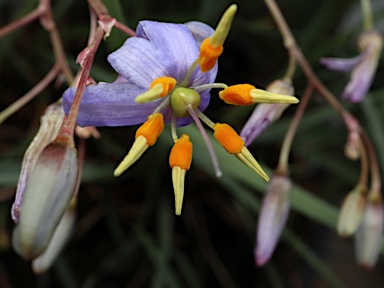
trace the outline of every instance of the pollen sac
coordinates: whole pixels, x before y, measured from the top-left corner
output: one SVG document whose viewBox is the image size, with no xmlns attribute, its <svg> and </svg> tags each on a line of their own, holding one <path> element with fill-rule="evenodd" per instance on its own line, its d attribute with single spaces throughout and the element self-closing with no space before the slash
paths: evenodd
<svg viewBox="0 0 384 288">
<path fill-rule="evenodd" d="M 228 153 L 233 154 L 244 164 L 253 170 L 261 177 L 267 182 L 270 180 L 268 176 L 261 167 L 249 151 L 244 145 L 244 142 L 240 136 L 236 132 L 232 127 L 227 124 L 222 124 L 218 123 L 213 127 L 214 131 L 214 136 L 221 145 L 226 149 Z"/>
<path fill-rule="evenodd" d="M 175 200 L 175 214 L 180 216 L 182 207 L 184 192 L 185 175 L 187 170 L 189 170 L 192 160 L 192 144 L 190 140 L 188 135 L 183 134 L 176 142 L 171 151 L 169 159 L 169 163 L 172 169 L 172 178 L 174 190 Z"/>
<path fill-rule="evenodd" d="M 200 94 L 196 91 L 190 88 L 187 88 L 179 87 L 175 89 L 174 89 L 170 96 L 172 109 L 175 115 L 182 118 L 184 117 L 188 117 L 189 113 L 186 106 L 190 106 L 194 109 L 193 110 L 197 109 L 200 104 L 201 101 Z"/>
<path fill-rule="evenodd" d="M 223 50 L 223 46 L 212 47 L 212 46 L 210 42 L 210 38 L 206 38 L 202 43 L 200 49 L 200 53 L 199 60 L 200 70 L 205 73 L 211 70 L 216 64 L 218 57 L 222 54 Z"/>
<path fill-rule="evenodd" d="M 163 97 L 167 95 L 172 91 L 175 86 L 177 82 L 174 78 L 164 76 L 166 77 L 161 77 L 154 80 L 153 81 L 150 86 L 148 91 L 144 93 L 139 95 L 135 98 L 135 102 L 139 104 L 141 103 L 145 103 L 150 102 Z"/>
</svg>

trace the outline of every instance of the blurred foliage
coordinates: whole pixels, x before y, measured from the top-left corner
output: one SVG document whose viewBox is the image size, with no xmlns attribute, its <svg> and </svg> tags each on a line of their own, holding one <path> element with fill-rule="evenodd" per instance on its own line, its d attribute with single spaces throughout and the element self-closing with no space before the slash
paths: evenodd
<svg viewBox="0 0 384 288">
<path fill-rule="evenodd" d="M 345 158 L 344 147 L 347 135 L 340 116 L 318 95 L 313 98 L 297 131 L 290 159 L 291 176 L 295 183 L 292 199 L 292 211 L 281 242 L 272 259 L 264 268 L 256 268 L 253 260 L 254 238 L 259 203 L 266 184 L 213 141 L 224 174 L 221 179 L 216 178 L 202 139 L 194 125 L 182 129 L 191 135 L 195 151 L 192 167 L 188 174 L 183 212 L 179 218 L 173 215 L 173 195 L 168 156 L 171 146 L 171 137 L 167 128 L 156 144 L 126 173 L 117 179 L 112 176 L 112 171 L 131 145 L 136 127 L 101 128 L 101 140 L 88 140 L 83 182 L 80 189 L 77 225 L 70 243 L 50 271 L 38 277 L 31 272 L 30 263 L 20 258 L 10 247 L 12 224 L 9 211 L 12 203 L 23 153 L 38 127 L 40 116 L 46 105 L 58 99 L 67 85 L 53 85 L 0 126 L 0 287 L 7 287 L 245 287 L 363 287 L 383 287 L 383 279 L 379 272 L 383 267 L 382 260 L 371 273 L 360 270 L 354 262 L 353 240 L 338 238 L 334 230 L 338 208 L 343 197 L 356 184 L 360 165 Z M 277 1 L 304 53 L 314 69 L 330 90 L 339 95 L 348 80 L 348 75 L 329 71 L 319 65 L 318 58 L 326 56 L 353 57 L 357 52 L 354 42 L 361 28 L 360 1 L 334 0 L 310 1 Z M 222 56 L 217 81 L 229 84 L 247 82 L 264 88 L 270 81 L 282 77 L 287 65 L 287 54 L 272 18 L 262 0 L 238 0 L 239 9 Z M 1 110 L 24 94 L 47 73 L 54 61 L 48 35 L 36 21 L 0 39 L 0 106 Z M 157 1 L 153 0 L 129 1 L 109 0 L 104 2 L 113 17 L 133 28 L 143 19 L 173 22 L 202 21 L 215 26 L 222 13 L 231 2 L 226 0 L 181 1 L 177 0 Z M 86 1 L 56 0 L 51 3 L 72 71 L 77 72 L 75 61 L 78 53 L 86 46 L 89 26 L 89 13 Z M 373 140 L 379 156 L 380 165 L 384 168 L 383 131 L 384 100 L 382 82 L 384 69 L 382 58 L 370 93 L 361 105 L 346 106 L 361 122 Z M 271 175 L 277 161 L 280 146 L 295 109 L 291 106 L 280 121 L 269 128 L 250 148 Z M 106 60 L 107 54 L 119 47 L 127 36 L 115 29 L 99 50 L 91 73 L 96 81 L 112 81 L 117 76 Z M 205 113 L 215 120 L 230 123 L 239 131 L 254 107 L 235 108 L 218 101 L 217 92 L 213 90 L 211 104 Z M 0 28 L 36 8 L 37 1 L 0 1 Z M 379 29 L 384 30 L 384 3 L 373 1 L 376 21 Z M 293 81 L 298 97 L 304 92 L 306 80 L 299 69 Z"/>
</svg>

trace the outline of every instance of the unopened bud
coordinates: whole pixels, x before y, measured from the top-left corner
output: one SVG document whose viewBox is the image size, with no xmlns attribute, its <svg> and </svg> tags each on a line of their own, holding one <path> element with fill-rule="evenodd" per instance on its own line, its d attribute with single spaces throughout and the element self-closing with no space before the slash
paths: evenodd
<svg viewBox="0 0 384 288">
<path fill-rule="evenodd" d="M 48 106 L 41 118 L 41 123 L 38 131 L 33 140 L 27 149 L 24 155 L 20 174 L 17 186 L 16 196 L 11 210 L 12 218 L 15 223 L 18 223 L 19 217 L 19 212 L 23 199 L 24 192 L 31 172 L 34 168 L 37 160 L 40 154 L 46 146 L 54 140 L 58 135 L 65 115 L 61 103 L 54 103 Z"/>
<path fill-rule="evenodd" d="M 265 129 L 280 118 L 282 114 L 291 104 L 282 103 L 270 104 L 262 103 L 257 105 L 252 114 L 244 126 L 240 134 L 240 135 L 244 140 L 245 146 L 249 146 Z M 267 86 L 266 90 L 273 93 L 292 96 L 294 95 L 294 88 L 289 80 L 281 80 L 279 79 L 272 82 Z"/>
<path fill-rule="evenodd" d="M 384 219 L 383 208 L 381 200 L 379 201 L 369 201 L 366 207 L 361 224 L 355 235 L 356 235 L 356 252 L 357 262 L 363 267 L 367 269 L 372 269 L 375 265 L 377 261 L 380 254 L 380 250 L 382 242 L 383 226 Z"/>
<path fill-rule="evenodd" d="M 14 228 L 12 242 L 13 246 L 17 253 L 27 259 L 35 258 L 41 254 L 46 248 L 58 224 L 74 195 L 78 179 L 78 168 L 77 153 L 73 145 L 73 140 L 63 138 L 56 141 L 49 145 L 42 151 L 28 180 L 22 204 L 20 208 L 20 216 L 18 225 Z"/>
<path fill-rule="evenodd" d="M 349 236 L 355 233 L 360 224 L 365 210 L 366 202 L 366 187 L 359 184 L 352 191 L 348 193 L 343 202 L 342 206 L 340 210 L 337 227 L 337 231 L 340 236 Z"/>
<path fill-rule="evenodd" d="M 275 248 L 288 217 L 290 205 L 290 197 L 292 185 L 291 180 L 286 176 L 274 175 L 268 185 L 267 192 L 263 201 L 259 217 L 257 233 L 257 241 L 255 249 L 255 261 L 258 266 L 263 266 L 270 258 Z"/>
<path fill-rule="evenodd" d="M 66 244 L 71 235 L 71 234 L 75 220 L 76 209 L 75 204 L 71 204 L 66 211 L 60 221 L 50 241 L 48 246 L 40 256 L 33 260 L 32 265 L 33 271 L 37 274 L 43 273 L 49 269 L 56 259 Z"/>
</svg>

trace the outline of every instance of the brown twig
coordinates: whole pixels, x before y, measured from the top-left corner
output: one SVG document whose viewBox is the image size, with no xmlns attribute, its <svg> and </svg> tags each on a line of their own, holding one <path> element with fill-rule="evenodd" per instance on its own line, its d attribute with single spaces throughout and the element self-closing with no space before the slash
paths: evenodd
<svg viewBox="0 0 384 288">
<path fill-rule="evenodd" d="M 20 109 L 40 93 L 53 81 L 60 71 L 60 66 L 57 62 L 44 78 L 38 83 L 30 90 L 24 95 L 14 102 L 0 113 L 0 124 L 4 122 L 8 117 L 12 115 Z"/>
<path fill-rule="evenodd" d="M 0 38 L 28 24 L 42 16 L 45 12 L 42 6 L 41 5 L 35 9 L 25 16 L 20 19 L 13 22 L 5 26 L 0 29 Z"/>
</svg>

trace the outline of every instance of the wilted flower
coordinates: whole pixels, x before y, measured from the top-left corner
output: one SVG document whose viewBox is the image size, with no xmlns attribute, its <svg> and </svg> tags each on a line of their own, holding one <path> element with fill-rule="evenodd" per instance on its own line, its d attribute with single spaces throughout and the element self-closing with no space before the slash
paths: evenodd
<svg viewBox="0 0 384 288">
<path fill-rule="evenodd" d="M 249 146 L 268 126 L 279 119 L 284 110 L 288 108 L 291 104 L 267 104 L 263 103 L 258 105 L 257 105 L 252 114 L 244 126 L 240 134 L 240 136 L 245 140 L 245 146 Z M 276 80 L 269 84 L 266 90 L 274 93 L 286 95 L 294 95 L 294 89 L 292 85 L 290 80 L 286 79 Z"/>
<path fill-rule="evenodd" d="M 20 211 L 19 223 L 16 226 L 13 232 L 12 243 L 15 250 L 22 256 L 27 259 L 31 259 L 40 255 L 46 248 L 54 232 L 70 202 L 74 195 L 78 179 L 78 168 L 77 153 L 72 139 L 66 136 L 59 136 L 56 140 L 45 148 L 38 157 L 36 164 L 29 177 L 26 187 Z"/>
<path fill-rule="evenodd" d="M 342 98 L 354 103 L 362 101 L 371 86 L 381 53 L 383 41 L 381 34 L 375 30 L 363 32 L 360 36 L 357 43 L 360 51 L 360 55 L 356 57 L 348 59 L 332 58 L 324 58 L 319 61 L 328 68 L 336 71 L 345 72 L 352 71 L 351 79 L 344 90 L 342 96 Z"/>
<path fill-rule="evenodd" d="M 340 210 L 337 226 L 337 231 L 340 236 L 349 236 L 355 233 L 360 224 L 365 210 L 366 202 L 366 196 L 367 188 L 359 183 L 352 191 L 348 193 L 344 200 Z"/>
<path fill-rule="evenodd" d="M 274 175 L 268 185 L 267 192 L 262 204 L 258 222 L 257 239 L 255 250 L 255 260 L 257 265 L 260 266 L 264 265 L 270 258 L 275 248 L 288 217 L 290 205 L 290 197 L 292 185 L 291 180 L 286 176 Z"/>
<path fill-rule="evenodd" d="M 369 199 L 359 228 L 356 233 L 356 255 L 357 261 L 363 268 L 370 269 L 374 267 L 378 259 L 380 252 L 382 242 L 384 219 L 383 207 L 381 199 Z"/>
<path fill-rule="evenodd" d="M 261 99 L 269 98 L 263 101 L 273 102 L 277 99 L 282 102 L 297 103 L 298 99 L 260 91 L 249 84 L 230 86 L 214 82 L 217 71 L 217 59 L 223 51 L 223 44 L 229 31 L 237 6 L 232 4 L 224 14 L 215 31 L 206 24 L 195 22 L 180 24 L 162 23 L 150 21 L 140 21 L 136 31 L 136 36 L 128 39 L 122 47 L 108 56 L 108 60 L 119 75 L 115 83 L 101 83 L 86 87 L 81 104 L 77 123 L 82 126 L 123 126 L 144 123 L 136 132 L 136 139 L 128 154 L 114 172 L 115 176 L 119 176 L 138 159 L 150 146 L 154 145 L 164 128 L 164 122 L 170 122 L 172 126 L 172 134 L 175 144 L 170 157 L 175 195 L 176 214 L 180 214 L 184 189 L 184 178 L 192 159 L 192 145 L 187 134 L 178 137 L 176 128 L 195 121 L 202 132 L 204 138 L 208 139 L 199 119 L 215 131 L 214 136 L 229 153 L 233 154 L 245 164 L 253 169 L 267 181 L 268 177 L 250 153 L 237 133 L 227 124 L 213 123 L 203 112 L 209 104 L 211 88 L 228 88 L 221 92 L 220 97 L 228 103 L 241 98 L 240 105 L 249 105 Z M 72 87 L 65 92 L 63 98 L 64 110 L 68 113 L 76 88 Z M 220 171 L 216 168 L 217 175 Z"/>
<path fill-rule="evenodd" d="M 27 149 L 24 155 L 20 174 L 17 186 L 16 196 L 11 211 L 12 218 L 15 223 L 18 223 L 19 219 L 19 213 L 27 183 L 31 172 L 34 168 L 37 160 L 40 154 L 46 146 L 54 140 L 58 135 L 65 115 L 64 114 L 61 103 L 55 103 L 48 106 L 41 118 L 41 123 L 38 131 L 33 140 Z"/>
</svg>

